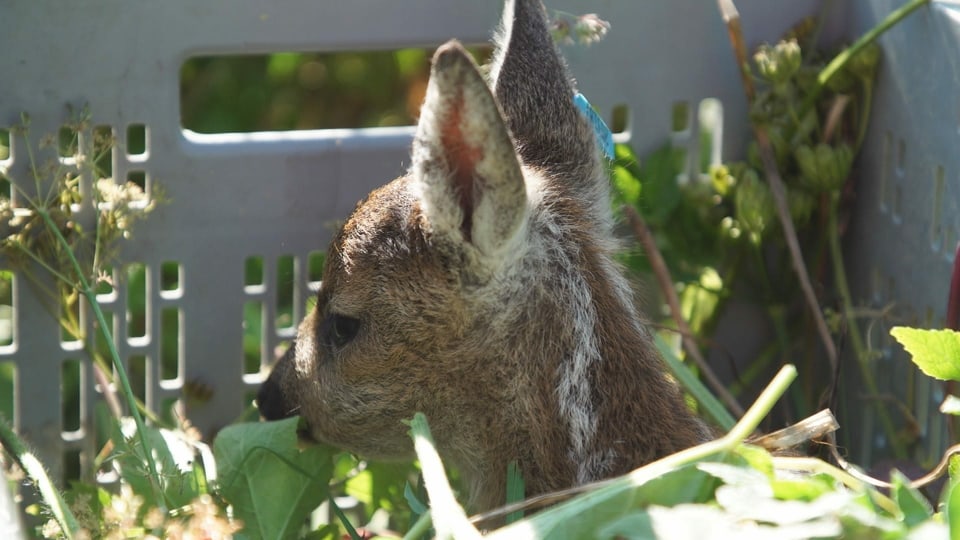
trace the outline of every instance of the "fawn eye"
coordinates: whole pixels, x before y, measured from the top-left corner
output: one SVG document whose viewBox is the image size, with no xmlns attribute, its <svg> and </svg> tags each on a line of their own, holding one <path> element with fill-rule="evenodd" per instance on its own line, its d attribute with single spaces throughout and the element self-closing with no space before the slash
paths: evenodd
<svg viewBox="0 0 960 540">
<path fill-rule="evenodd" d="M 354 339 L 360 327 L 360 320 L 355 318 L 334 313 L 327 316 L 321 327 L 321 335 L 324 341 L 327 345 L 339 348 L 344 346 Z"/>
</svg>

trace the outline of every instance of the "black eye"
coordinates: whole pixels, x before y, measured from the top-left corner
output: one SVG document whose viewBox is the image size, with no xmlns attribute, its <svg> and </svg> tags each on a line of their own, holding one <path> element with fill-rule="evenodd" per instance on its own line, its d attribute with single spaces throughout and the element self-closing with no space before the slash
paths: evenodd
<svg viewBox="0 0 960 540">
<path fill-rule="evenodd" d="M 333 313 L 327 316 L 321 326 L 321 335 L 324 342 L 329 346 L 340 348 L 344 346 L 354 339 L 360 327 L 360 320 L 355 318 Z"/>
</svg>

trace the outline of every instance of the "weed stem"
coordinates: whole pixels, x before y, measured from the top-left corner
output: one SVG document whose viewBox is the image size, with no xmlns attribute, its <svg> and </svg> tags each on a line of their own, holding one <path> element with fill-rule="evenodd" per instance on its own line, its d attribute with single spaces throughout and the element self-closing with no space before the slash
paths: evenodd
<svg viewBox="0 0 960 540">
<path fill-rule="evenodd" d="M 831 194 L 831 199 L 828 204 L 828 221 L 827 232 L 831 257 L 833 264 L 835 284 L 838 293 L 841 299 L 843 316 L 861 375 L 869 395 L 875 396 L 879 395 L 878 387 L 871 368 L 869 354 L 864 345 L 857 321 L 847 279 L 839 235 L 838 222 L 839 191 Z M 876 409 L 881 424 L 895 454 L 899 458 L 905 458 L 907 453 L 903 443 L 898 436 L 895 428 L 886 408 L 879 405 Z"/>
<path fill-rule="evenodd" d="M 77 277 L 79 291 L 86 298 L 97 320 L 98 325 L 106 343 L 121 385 L 124 396 L 129 405 L 130 413 L 135 422 L 150 474 L 150 481 L 159 509 L 166 514 L 166 503 L 157 468 L 147 436 L 145 423 L 136 405 L 137 401 L 133 393 L 124 367 L 121 361 L 108 325 L 96 299 L 96 293 L 90 285 L 84 274 L 83 270 L 66 240 L 44 207 L 35 206 L 35 210 L 42 218 L 55 236 L 59 244 L 63 247 Z"/>
<path fill-rule="evenodd" d="M 21 438 L 17 434 L 4 416 L 0 413 L 0 443 L 13 456 L 24 471 L 35 483 L 43 499 L 49 507 L 62 532 L 66 538 L 71 539 L 80 531 L 81 527 L 60 493 L 50 478 L 42 464 Z M 0 489 L 7 489 L 4 485 Z"/>
</svg>

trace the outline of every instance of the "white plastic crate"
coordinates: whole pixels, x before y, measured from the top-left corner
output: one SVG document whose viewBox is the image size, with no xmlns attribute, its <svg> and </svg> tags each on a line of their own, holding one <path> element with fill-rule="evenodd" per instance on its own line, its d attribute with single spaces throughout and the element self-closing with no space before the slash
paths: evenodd
<svg viewBox="0 0 960 540">
<path fill-rule="evenodd" d="M 203 2 L 188 0 L 89 0 L 81 6 L 46 0 L 11 0 L 0 5 L 0 129 L 18 124 L 21 112 L 30 113 L 33 142 L 68 122 L 65 105 L 89 106 L 94 124 L 108 126 L 119 141 L 112 158 L 113 177 L 123 180 L 132 172 L 162 186 L 168 200 L 122 246 L 122 260 L 146 265 L 147 326 L 144 336 L 128 337 L 126 283 L 118 276 L 116 293 L 102 302 L 112 315 L 120 358 L 145 357 L 148 366 L 147 405 L 155 409 L 181 396 L 185 384 L 203 386 L 208 399 L 188 404 L 189 419 L 206 434 L 232 421 L 247 404 L 263 376 L 242 373 L 243 308 L 247 302 L 260 302 L 264 313 L 263 362 L 271 362 L 274 347 L 293 336 L 293 328 L 276 326 L 276 262 L 287 255 L 295 260 L 294 320 L 310 294 L 306 265 L 310 253 L 325 249 L 335 221 L 343 219 L 364 194 L 404 172 L 413 128 L 326 130 L 214 135 L 196 135 L 181 128 L 178 78 L 183 61 L 195 56 L 301 51 L 369 50 L 435 46 L 454 36 L 467 43 L 485 43 L 498 20 L 499 2 L 463 0 L 310 0 Z M 960 159 L 957 152 L 960 98 L 960 27 L 950 6 L 939 3 L 911 17 L 880 40 L 884 51 L 870 131 L 859 165 L 859 197 L 848 243 L 851 274 L 857 301 L 880 306 L 892 301 L 916 314 L 920 323 L 939 324 L 943 317 L 953 245 L 960 237 Z M 629 110 L 628 138 L 641 156 L 658 147 L 671 135 L 671 111 L 678 102 L 695 110 L 704 99 L 715 98 L 723 105 L 722 156 L 736 159 L 747 137 L 745 101 L 726 32 L 714 2 L 699 0 L 660 2 L 555 0 L 549 7 L 572 13 L 594 12 L 614 25 L 606 39 L 592 46 L 564 49 L 581 90 L 606 116 L 618 105 Z M 85 470 L 92 455 L 90 411 L 97 394 L 89 366 L 82 364 L 81 430 L 65 432 L 60 397 L 62 363 L 81 358 L 74 345 L 59 342 L 60 330 L 21 275 L 14 278 L 13 343 L 0 349 L 0 361 L 15 364 L 14 424 L 34 443 L 57 478 L 64 459 L 79 459 Z M 776 40 L 785 29 L 820 6 L 813 0 L 739 0 L 748 44 Z M 889 0 L 858 0 L 836 4 L 828 30 L 831 35 L 853 37 L 870 27 L 900 3 Z M 178 372 L 165 380 L 159 368 L 163 312 L 175 312 Z M 921 419 L 933 418 L 938 396 L 929 382 L 917 380 L 916 412 Z M 16 137 L 8 160 L 0 163 L 14 177 L 26 177 L 28 160 Z M 888 353 L 876 366 L 890 385 L 906 370 L 900 358 Z M 263 257 L 263 285 L 245 286 L 245 260 Z M 125 150 L 129 129 L 147 131 L 146 153 L 130 156 Z M 180 268 L 175 288 L 161 281 L 159 268 L 166 263 Z M 692 148 L 698 139 L 696 120 L 685 134 Z"/>
</svg>

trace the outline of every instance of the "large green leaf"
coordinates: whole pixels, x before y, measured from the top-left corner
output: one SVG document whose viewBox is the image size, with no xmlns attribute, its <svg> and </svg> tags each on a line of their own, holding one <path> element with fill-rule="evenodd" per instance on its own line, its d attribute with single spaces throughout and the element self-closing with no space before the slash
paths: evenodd
<svg viewBox="0 0 960 540">
<path fill-rule="evenodd" d="M 233 507 L 234 513 L 244 524 L 243 535 L 250 538 L 283 539 L 295 537 L 311 511 L 327 498 L 329 481 L 332 474 L 334 449 L 323 446 L 311 446 L 304 449 L 299 448 L 297 437 L 297 417 L 275 422 L 234 424 L 221 431 L 214 442 L 214 451 L 218 465 L 220 493 Z"/>
<path fill-rule="evenodd" d="M 891 330 L 891 334 L 912 356 L 913 362 L 925 373 L 929 376 L 943 380 L 960 380 L 960 332 L 952 330 L 928 330 L 905 327 L 895 327 Z"/>
</svg>

